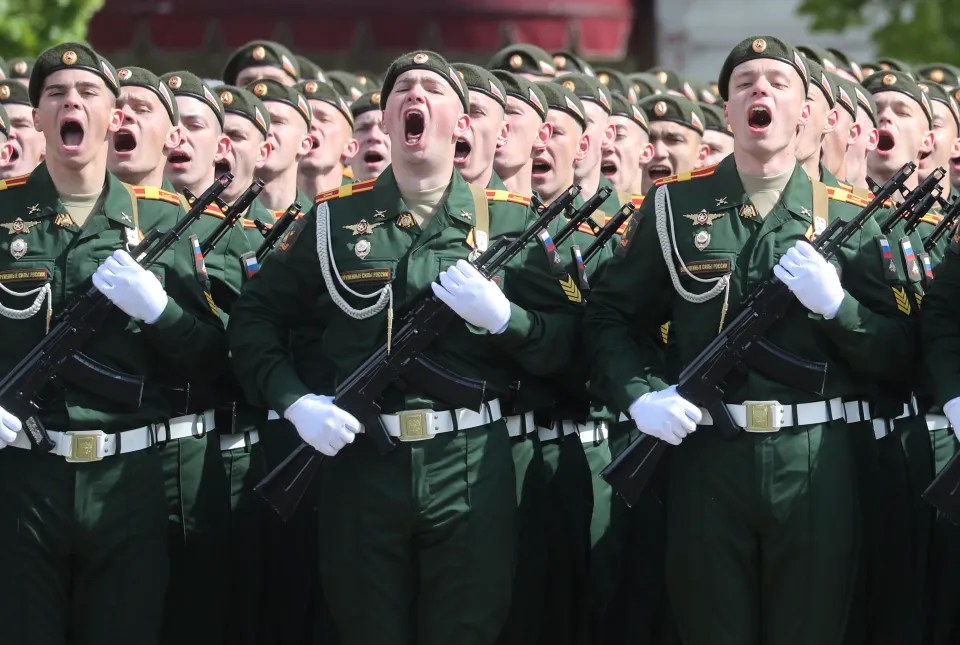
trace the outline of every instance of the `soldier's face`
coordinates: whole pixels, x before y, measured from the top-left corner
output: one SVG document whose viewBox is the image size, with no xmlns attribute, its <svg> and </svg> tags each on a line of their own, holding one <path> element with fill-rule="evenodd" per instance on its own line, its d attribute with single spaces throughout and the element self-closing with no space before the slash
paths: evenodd
<svg viewBox="0 0 960 645">
<path fill-rule="evenodd" d="M 123 114 L 123 123 L 117 131 L 110 134 L 110 144 L 108 156 L 108 168 L 122 178 L 135 174 L 150 172 L 165 164 L 165 154 L 180 144 L 180 129 L 173 125 L 159 97 L 149 89 L 142 87 L 122 87 L 117 106 Z"/>
<path fill-rule="evenodd" d="M 879 140 L 879 131 L 874 125 L 868 113 L 858 105 L 855 136 L 853 138 L 848 150 L 845 162 L 846 177 L 855 178 L 865 164 L 869 154 L 876 148 Z"/>
<path fill-rule="evenodd" d="M 797 158 L 802 164 L 815 156 L 819 159 L 823 138 L 826 132 L 833 129 L 835 122 L 829 123 L 831 108 L 823 92 L 815 85 L 811 83 L 808 89 L 807 100 L 810 106 L 810 114 L 806 122 L 801 125 L 799 129 L 796 151 Z"/>
<path fill-rule="evenodd" d="M 722 133 L 715 130 L 705 130 L 702 140 L 704 145 L 708 148 L 707 157 L 705 161 L 705 165 L 712 165 L 718 163 L 723 159 L 733 152 L 734 142 L 732 135 Z"/>
<path fill-rule="evenodd" d="M 8 140 L 10 151 L 10 158 L 0 168 L 0 179 L 4 179 L 25 174 L 31 172 L 44 159 L 46 142 L 43 134 L 34 127 L 33 111 L 30 106 L 17 104 L 8 104 L 6 108 L 9 119 L 9 135 Z"/>
<path fill-rule="evenodd" d="M 650 162 L 643 167 L 643 191 L 648 191 L 656 181 L 665 177 L 693 170 L 701 166 L 706 156 L 706 148 L 702 142 L 702 136 L 691 128 L 672 121 L 651 121 L 650 126 L 650 140 L 653 147 L 653 154 Z"/>
<path fill-rule="evenodd" d="M 224 154 L 230 141 L 224 134 L 212 109 L 198 99 L 187 96 L 177 96 L 177 100 L 181 121 L 181 142 L 168 155 L 164 174 L 180 190 L 185 187 L 193 187 L 211 182 L 216 158 L 219 152 Z"/>
<path fill-rule="evenodd" d="M 262 66 L 254 66 L 245 68 L 238 73 L 236 81 L 234 85 L 238 87 L 245 87 L 249 84 L 257 80 L 273 80 L 285 86 L 293 86 L 297 83 L 293 78 L 278 67 L 270 65 L 264 65 Z"/>
<path fill-rule="evenodd" d="M 958 131 L 957 124 L 948 106 L 940 101 L 930 101 L 934 116 L 932 125 L 933 139 L 932 149 L 928 152 L 921 153 L 918 171 L 921 180 L 938 167 L 942 167 L 946 170 L 951 170 L 951 159 L 960 155 L 960 141 L 958 141 Z"/>
<path fill-rule="evenodd" d="M 34 111 L 34 126 L 45 135 L 47 162 L 76 170 L 82 168 L 93 161 L 106 160 L 108 135 L 120 128 L 123 116 L 115 107 L 116 98 L 100 77 L 88 71 L 76 69 L 56 71 L 47 78 L 40 94 L 39 105 Z"/>
<path fill-rule="evenodd" d="M 494 160 L 494 168 L 499 174 L 507 176 L 511 175 L 518 169 L 531 162 L 533 155 L 533 148 L 538 140 L 549 141 L 551 130 L 550 126 L 544 123 L 535 109 L 525 102 L 512 96 L 508 96 L 505 112 L 505 119 L 510 128 L 510 134 L 505 144 L 497 148 Z"/>
<path fill-rule="evenodd" d="M 457 140 L 454 161 L 455 166 L 461 173 L 465 180 L 472 183 L 492 167 L 496 151 L 500 145 L 506 144 L 509 139 L 509 129 L 504 118 L 504 110 L 496 100 L 478 92 L 470 92 L 470 124 L 461 137 Z"/>
<path fill-rule="evenodd" d="M 453 161 L 456 141 L 461 137 L 469 126 L 469 116 L 463 113 L 463 107 L 458 96 L 446 78 L 433 71 L 414 69 L 399 75 L 387 100 L 384 112 L 383 128 L 391 140 L 391 152 L 393 163 L 413 167 L 421 166 L 425 167 L 444 166 Z"/>
<path fill-rule="evenodd" d="M 351 167 L 357 180 L 361 181 L 378 177 L 391 162 L 391 143 L 382 128 L 383 113 L 376 108 L 360 114 L 356 119 L 354 125 L 353 136 L 357 144 L 357 152 L 351 159 Z"/>
<path fill-rule="evenodd" d="M 220 176 L 225 172 L 233 172 L 234 180 L 223 193 L 225 201 L 231 202 L 247 189 L 254 178 L 255 173 L 268 160 L 270 153 L 270 145 L 257 127 L 248 119 L 237 114 L 229 113 L 225 115 L 224 133 L 230 140 L 229 152 L 216 165 L 216 175 Z"/>
<path fill-rule="evenodd" d="M 834 108 L 835 112 L 835 126 L 825 134 L 822 149 L 822 162 L 827 169 L 836 176 L 842 176 L 848 149 L 859 134 L 859 128 L 853 130 L 854 122 L 853 117 L 844 109 L 838 106 Z"/>
<path fill-rule="evenodd" d="M 809 111 L 803 80 L 795 69 L 785 62 L 769 59 L 753 59 L 734 67 L 729 83 L 728 92 L 729 99 L 724 106 L 726 121 L 732 128 L 737 152 L 753 157 L 769 158 L 773 153 L 794 154 L 798 129 L 808 117 Z"/>
<path fill-rule="evenodd" d="M 585 155 L 588 144 L 584 131 L 572 115 L 560 110 L 548 110 L 547 121 L 552 127 L 552 134 L 546 145 L 536 150 L 532 168 L 532 186 L 546 201 L 550 201 L 574 183 L 574 163 Z"/>
<path fill-rule="evenodd" d="M 907 162 L 918 162 L 921 154 L 932 150 L 933 138 L 924 110 L 917 101 L 902 92 L 892 91 L 882 91 L 873 95 L 878 107 L 877 115 L 879 135 L 878 146 L 868 157 L 868 167 L 871 175 L 878 181 L 882 178 L 889 178 Z"/>
<path fill-rule="evenodd" d="M 296 165 L 302 156 L 306 154 L 311 148 L 311 140 L 306 122 L 297 109 L 290 105 L 276 101 L 266 101 L 265 105 L 270 116 L 270 127 L 267 139 L 271 145 L 271 152 L 269 158 L 262 168 L 265 176 L 272 177 Z"/>
<path fill-rule="evenodd" d="M 617 190 L 632 193 L 639 193 L 641 189 L 641 166 L 649 162 L 653 155 L 653 147 L 649 141 L 649 137 L 639 124 L 627 117 L 614 115 L 609 119 L 614 130 L 614 138 L 604 142 L 601 167 L 601 171 L 611 182 Z"/>
<path fill-rule="evenodd" d="M 312 119 L 307 141 L 309 145 L 306 153 L 299 162 L 300 169 L 325 174 L 331 172 L 345 159 L 350 160 L 357 152 L 357 143 L 353 136 L 351 125 L 339 110 L 327 102 L 316 100 L 308 101 L 312 114 Z"/>
<path fill-rule="evenodd" d="M 614 136 L 614 129 L 609 124 L 609 116 L 602 106 L 592 101 L 583 101 L 587 125 L 585 130 L 589 143 L 587 150 L 580 161 L 575 164 L 574 173 L 576 181 L 581 182 L 585 179 L 595 177 L 600 169 L 603 148 L 604 144 L 612 140 Z"/>
</svg>

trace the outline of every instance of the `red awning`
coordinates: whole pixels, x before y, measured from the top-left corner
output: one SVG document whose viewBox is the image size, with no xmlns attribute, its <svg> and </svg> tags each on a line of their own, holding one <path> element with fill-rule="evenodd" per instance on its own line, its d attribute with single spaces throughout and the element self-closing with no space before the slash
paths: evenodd
<svg viewBox="0 0 960 645">
<path fill-rule="evenodd" d="M 632 0 L 475 0 L 459 3 L 452 0 L 355 0 L 351 2 L 279 0 L 255 4 L 246 0 L 167 0 L 154 1 L 108 0 L 91 21 L 88 37 L 93 46 L 105 52 L 120 51 L 143 45 L 165 50 L 203 50 L 208 39 L 216 33 L 232 48 L 254 39 L 276 39 L 291 45 L 297 53 L 359 51 L 371 46 L 383 51 L 403 51 L 419 47 L 438 46 L 446 53 L 490 53 L 510 42 L 530 42 L 550 51 L 568 49 L 595 60 L 617 60 L 624 56 L 633 18 Z"/>
</svg>

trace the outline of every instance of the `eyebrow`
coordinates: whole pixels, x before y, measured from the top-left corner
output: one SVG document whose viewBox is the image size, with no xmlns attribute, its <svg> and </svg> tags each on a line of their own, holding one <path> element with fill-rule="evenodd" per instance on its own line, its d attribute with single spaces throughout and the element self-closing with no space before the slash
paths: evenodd
<svg viewBox="0 0 960 645">
<path fill-rule="evenodd" d="M 93 88 L 95 89 L 99 87 L 95 82 L 85 81 L 81 81 L 74 84 L 78 89 L 82 89 Z M 57 83 L 48 85 L 44 88 L 46 92 L 52 89 L 58 89 L 63 90 L 67 88 L 67 84 L 61 84 Z"/>
</svg>

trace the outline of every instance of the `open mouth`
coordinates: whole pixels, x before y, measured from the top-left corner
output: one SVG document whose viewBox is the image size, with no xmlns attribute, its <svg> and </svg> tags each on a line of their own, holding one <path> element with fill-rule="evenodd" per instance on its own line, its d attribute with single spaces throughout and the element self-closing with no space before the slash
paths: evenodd
<svg viewBox="0 0 960 645">
<path fill-rule="evenodd" d="M 15 164 L 20 159 L 21 155 L 19 146 L 14 143 L 11 147 L 11 152 L 8 164 Z"/>
<path fill-rule="evenodd" d="M 61 139 L 64 147 L 70 148 L 75 148 L 81 145 L 84 137 L 83 125 L 76 121 L 69 120 L 62 123 L 60 131 Z"/>
<path fill-rule="evenodd" d="M 380 163 L 384 161 L 384 156 L 380 153 L 372 150 L 366 152 L 363 157 L 363 161 L 368 164 L 375 164 Z"/>
<path fill-rule="evenodd" d="M 647 172 L 651 179 L 655 181 L 671 176 L 673 173 L 671 167 L 661 164 L 649 165 Z"/>
<path fill-rule="evenodd" d="M 167 163 L 177 165 L 184 164 L 188 164 L 192 159 L 190 155 L 186 152 L 182 150 L 178 149 L 172 152 L 168 157 Z"/>
<path fill-rule="evenodd" d="M 406 144 L 413 146 L 418 144 L 422 139 L 425 128 L 425 115 L 418 110 L 412 110 L 406 113 L 404 120 L 404 132 Z"/>
<path fill-rule="evenodd" d="M 133 151 L 137 145 L 136 137 L 128 130 L 119 130 L 114 136 L 114 150 L 120 153 L 124 153 Z"/>
<path fill-rule="evenodd" d="M 618 170 L 617 164 L 613 161 L 603 161 L 601 164 L 601 171 L 605 176 L 610 177 L 616 174 Z"/>
<path fill-rule="evenodd" d="M 772 114 L 766 106 L 760 105 L 756 105 L 751 107 L 748 113 L 748 125 L 753 130 L 762 130 L 768 127 L 772 122 Z"/>
<path fill-rule="evenodd" d="M 215 173 L 217 177 L 219 177 L 226 173 L 231 172 L 231 164 L 226 160 L 222 160 L 215 163 Z"/>
<path fill-rule="evenodd" d="M 534 159 L 532 166 L 532 176 L 541 176 L 546 174 L 550 172 L 552 168 L 551 164 L 547 161 L 543 159 Z"/>
<path fill-rule="evenodd" d="M 877 151 L 881 153 L 888 153 L 895 147 L 895 139 L 892 133 L 886 130 L 880 130 L 877 148 Z"/>
<path fill-rule="evenodd" d="M 922 161 L 921 162 L 926 160 L 932 155 L 932 151 L 927 151 L 929 152 L 920 152 L 919 155 L 919 161 Z"/>
<path fill-rule="evenodd" d="M 465 163 L 469 156 L 472 149 L 470 144 L 466 141 L 462 139 L 458 139 L 455 145 L 455 149 L 454 162 L 460 164 Z"/>
</svg>

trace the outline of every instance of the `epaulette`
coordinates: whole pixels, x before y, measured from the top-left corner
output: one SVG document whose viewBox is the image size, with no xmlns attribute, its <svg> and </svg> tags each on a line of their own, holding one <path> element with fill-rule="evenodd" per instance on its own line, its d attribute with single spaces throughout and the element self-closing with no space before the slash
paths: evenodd
<svg viewBox="0 0 960 645">
<path fill-rule="evenodd" d="M 921 217 L 920 222 L 921 222 L 935 226 L 939 225 L 943 219 L 943 214 L 929 213 L 929 212 Z"/>
<path fill-rule="evenodd" d="M 179 195 L 151 186 L 132 186 L 133 194 L 139 199 L 155 201 L 164 201 L 176 205 L 180 205 L 181 201 Z"/>
<path fill-rule="evenodd" d="M 584 233 L 595 236 L 596 234 L 593 228 L 589 225 L 585 223 L 580 223 L 578 226 L 578 231 Z"/>
<path fill-rule="evenodd" d="M 836 187 L 827 187 L 827 193 L 829 200 L 838 201 L 851 204 L 861 208 L 865 207 L 869 204 L 868 200 L 864 199 L 845 189 Z"/>
<path fill-rule="evenodd" d="M 210 205 L 204 210 L 204 214 L 212 216 L 220 219 L 224 219 L 225 215 L 221 209 L 214 205 Z M 255 222 L 244 217 L 241 217 L 239 221 L 244 228 L 256 228 Z"/>
<path fill-rule="evenodd" d="M 529 206 L 531 202 L 531 198 L 505 190 L 486 189 L 486 194 L 488 201 L 497 202 L 506 202 L 518 204 L 525 206 Z"/>
<path fill-rule="evenodd" d="M 655 186 L 660 187 L 658 186 L 674 183 L 686 181 L 710 176 L 716 172 L 718 164 L 714 164 L 703 168 L 663 178 L 655 182 Z"/>
<path fill-rule="evenodd" d="M 318 204 L 339 198 L 348 197 L 354 194 L 372 191 L 376 182 L 376 178 L 364 181 L 345 185 L 326 191 L 320 193 L 316 196 L 315 203 Z"/>
<path fill-rule="evenodd" d="M 26 184 L 30 176 L 30 173 L 18 176 L 0 180 L 0 190 L 17 187 Z"/>
<path fill-rule="evenodd" d="M 631 199 L 631 203 L 638 209 L 642 206 L 645 196 L 646 195 L 633 195 Z"/>
</svg>

